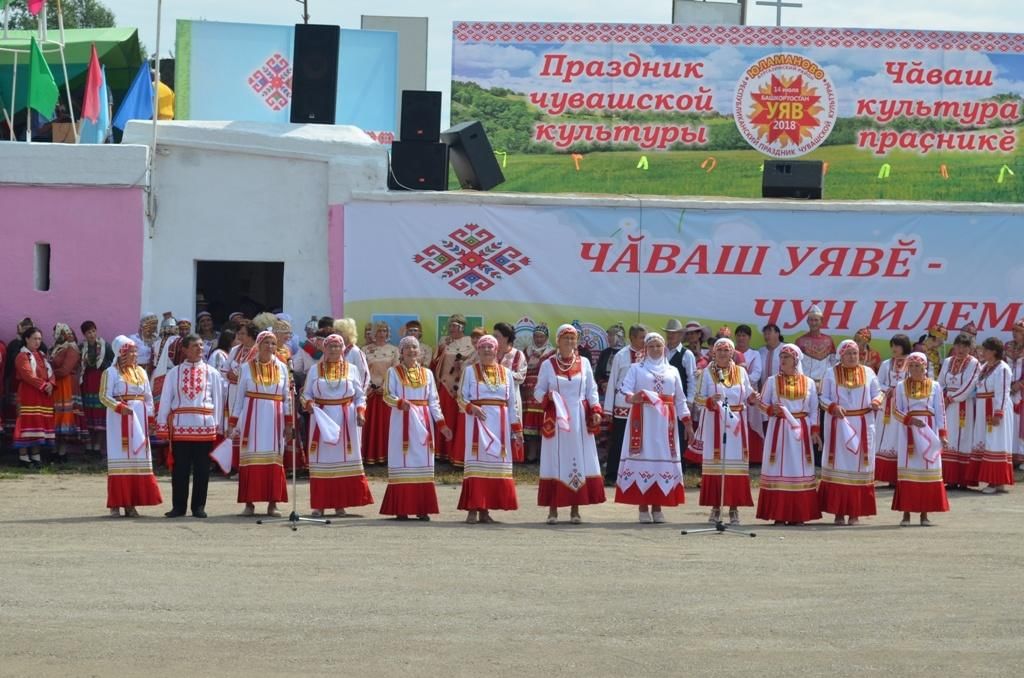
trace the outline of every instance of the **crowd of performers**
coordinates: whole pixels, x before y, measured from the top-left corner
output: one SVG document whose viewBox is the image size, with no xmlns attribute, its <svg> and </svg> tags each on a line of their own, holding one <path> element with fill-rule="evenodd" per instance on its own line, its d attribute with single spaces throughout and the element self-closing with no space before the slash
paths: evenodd
<svg viewBox="0 0 1024 678">
<path fill-rule="evenodd" d="M 494 523 L 491 511 L 518 509 L 513 464 L 539 461 L 538 506 L 546 507 L 552 525 L 568 507 L 570 523 L 582 522 L 580 507 L 606 501 L 605 488 L 614 488 L 614 502 L 638 506 L 640 523 L 664 523 L 664 508 L 683 504 L 685 463 L 701 465 L 699 504 L 710 508 L 709 521 L 739 524 L 741 507 L 752 507 L 750 464 L 761 464 L 756 518 L 794 526 L 832 515 L 836 524 L 851 525 L 876 513 L 876 482 L 894 487 L 892 509 L 902 514 L 901 526 L 949 509 L 947 490 L 981 487 L 984 494 L 1006 493 L 1016 464 L 1023 464 L 1024 320 L 1014 325 L 1012 342 L 990 337 L 977 346 L 972 326 L 955 336 L 949 357 L 942 356 L 949 334 L 937 325 L 915 344 L 903 334 L 890 339 L 891 356 L 882 362 L 866 329 L 838 344 L 821 330 L 821 313 L 815 307 L 808 316 L 808 332 L 789 344 L 775 325 L 762 327 L 764 347 L 751 348 L 751 327 L 722 328 L 715 337 L 700 323 L 669 320 L 659 333 L 639 325 L 608 328 L 608 347 L 595 356 L 582 344 L 578 324 L 560 325 L 552 341 L 546 326 L 538 325 L 524 350 L 515 347 L 515 329 L 504 322 L 466 334 L 466 318 L 453 314 L 436 350 L 422 342 L 419 321 L 408 322 L 396 346 L 385 323 L 365 327 L 361 347 L 353 319 L 313 318 L 299 343 L 285 314 L 233 315 L 218 333 L 209 314 L 200 314 L 195 334 L 189 321 L 145 314 L 136 334 L 104 342 L 92 321 L 82 324 L 82 343 L 66 323 L 54 327 L 52 349 L 29 317 L 19 323 L 17 340 L 0 345 L 1 382 L 6 388 L 4 422 L 23 466 L 39 466 L 48 447 L 59 463 L 73 445 L 106 452 L 110 514 L 136 516 L 138 507 L 163 503 L 153 468 L 162 463 L 172 470 L 172 505 L 167 517 L 204 516 L 212 458 L 224 473 L 237 474 L 241 515 L 279 514 L 278 505 L 289 500 L 285 466 L 309 471 L 310 507 L 316 516 L 374 503 L 364 465 L 387 464 L 388 480 L 380 514 L 425 521 L 439 511 L 434 482 L 435 460 L 446 460 L 464 471 L 459 507 L 469 523 Z"/>
</svg>

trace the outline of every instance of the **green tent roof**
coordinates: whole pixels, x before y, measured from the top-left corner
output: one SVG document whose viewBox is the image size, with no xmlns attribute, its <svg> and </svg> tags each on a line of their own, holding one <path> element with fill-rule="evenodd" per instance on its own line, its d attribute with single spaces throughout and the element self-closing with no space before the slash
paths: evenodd
<svg viewBox="0 0 1024 678">
<path fill-rule="evenodd" d="M 105 67 L 109 87 L 116 93 L 126 91 L 143 60 L 137 29 L 132 28 L 65 29 L 64 57 L 72 90 L 84 86 L 92 44 L 96 45 L 100 62 Z M 17 57 L 17 93 L 15 104 L 19 110 L 23 108 L 27 94 L 28 54 L 31 36 L 37 35 L 37 31 L 9 31 L 7 39 L 0 37 L 0 102 L 10 102 L 12 85 L 14 80 L 14 64 Z M 64 88 L 64 79 L 58 47 L 53 41 L 41 45 L 47 62 L 59 87 Z M 48 30 L 48 40 L 58 40 L 60 33 L 56 30 Z"/>
</svg>

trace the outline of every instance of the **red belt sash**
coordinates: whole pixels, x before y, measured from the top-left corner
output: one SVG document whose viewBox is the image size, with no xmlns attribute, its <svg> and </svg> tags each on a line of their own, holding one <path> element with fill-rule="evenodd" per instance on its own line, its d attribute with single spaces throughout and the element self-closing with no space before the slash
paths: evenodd
<svg viewBox="0 0 1024 678">
<path fill-rule="evenodd" d="M 868 460 L 868 442 L 867 438 L 868 430 L 867 415 L 873 411 L 869 408 L 862 408 L 864 409 L 848 410 L 845 413 L 847 418 L 855 416 L 860 418 L 861 424 L 860 440 L 861 448 L 864 458 L 863 462 L 866 467 Z M 829 465 L 834 467 L 835 461 L 836 437 L 836 423 L 833 418 L 829 433 L 829 455 L 828 457 Z"/>
</svg>

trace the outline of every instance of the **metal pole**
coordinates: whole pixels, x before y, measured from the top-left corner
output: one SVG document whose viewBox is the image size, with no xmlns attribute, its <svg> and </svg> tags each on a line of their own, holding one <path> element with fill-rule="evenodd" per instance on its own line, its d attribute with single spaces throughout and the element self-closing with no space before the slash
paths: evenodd
<svg viewBox="0 0 1024 678">
<path fill-rule="evenodd" d="M 70 89 L 70 85 L 64 51 L 65 40 L 61 0 L 57 0 L 58 23 L 60 39 L 60 51 L 61 63 L 65 80 L 66 95 L 67 99 L 69 112 L 75 144 L 79 144 L 79 136 L 76 124 L 75 115 Z"/>
<path fill-rule="evenodd" d="M 153 103 L 153 114 L 152 137 L 149 153 L 148 164 L 148 174 L 147 215 L 149 219 L 150 237 L 153 237 L 155 229 L 155 209 L 154 186 L 155 156 L 156 151 L 159 107 L 159 93 L 161 80 L 160 71 L 160 40 L 162 9 L 162 0 L 157 0 L 157 24 L 155 62 L 156 75 L 154 84 Z"/>
</svg>

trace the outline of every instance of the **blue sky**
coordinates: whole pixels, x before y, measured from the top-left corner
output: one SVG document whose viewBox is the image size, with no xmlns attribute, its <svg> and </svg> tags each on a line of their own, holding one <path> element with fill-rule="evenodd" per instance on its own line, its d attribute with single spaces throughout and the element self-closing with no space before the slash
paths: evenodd
<svg viewBox="0 0 1024 678">
<path fill-rule="evenodd" d="M 311 20 L 317 23 L 333 23 L 348 28 L 358 28 L 363 14 L 429 17 L 428 88 L 444 90 L 447 110 L 447 90 L 451 75 L 451 22 L 458 20 L 517 21 L 570 21 L 624 23 L 670 23 L 672 0 L 649 0 L 631 3 L 620 0 L 518 0 L 514 2 L 485 2 L 477 0 L 309 0 Z M 988 31 L 1005 31 L 1024 26 L 1024 0 L 821 0 L 803 0 L 804 8 L 783 11 L 784 25 Z M 295 0 L 164 0 L 161 52 L 166 55 L 173 47 L 174 26 L 176 19 L 201 19 L 261 23 L 287 24 L 301 21 L 301 5 Z M 151 51 L 156 47 L 156 0 L 103 0 L 115 12 L 119 25 L 138 26 L 142 40 Z M 749 23 L 774 26 L 775 9 L 755 6 L 751 0 Z"/>
</svg>

